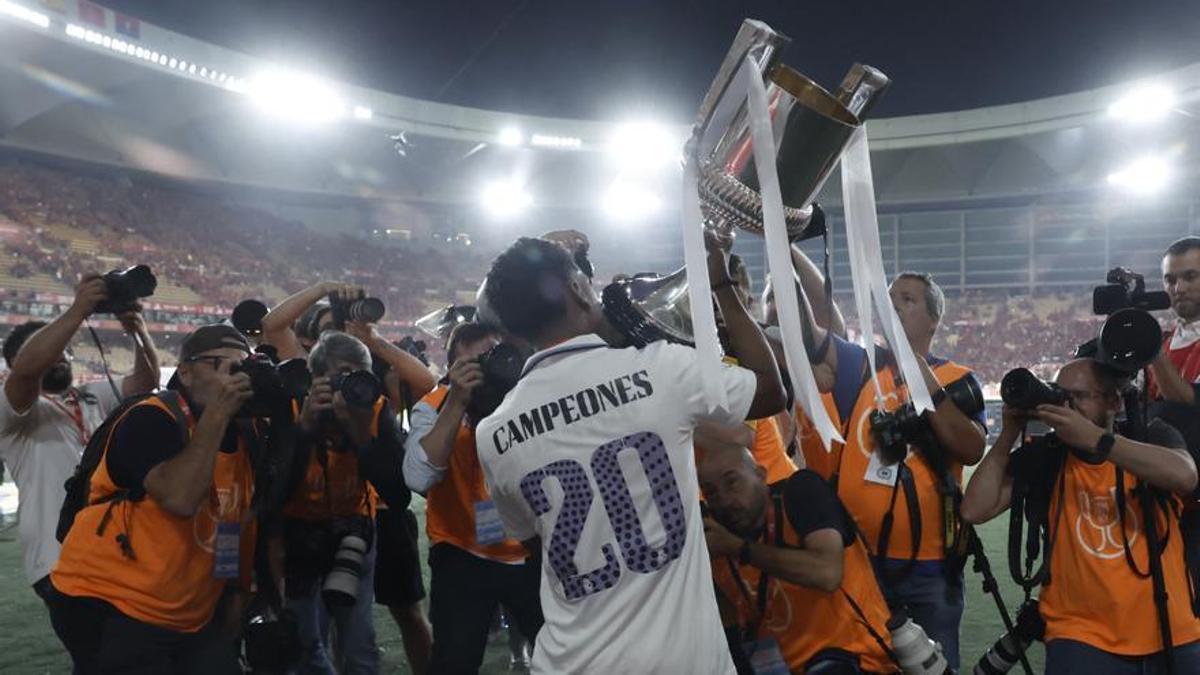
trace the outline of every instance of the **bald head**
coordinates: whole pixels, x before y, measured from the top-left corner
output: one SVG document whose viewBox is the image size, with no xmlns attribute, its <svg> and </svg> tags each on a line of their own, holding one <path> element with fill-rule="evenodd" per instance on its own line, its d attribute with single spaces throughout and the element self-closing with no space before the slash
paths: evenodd
<svg viewBox="0 0 1200 675">
<path fill-rule="evenodd" d="M 1113 420 L 1122 407 L 1118 378 L 1112 371 L 1093 359 L 1081 358 L 1069 362 L 1060 369 L 1054 382 L 1070 394 L 1070 406 L 1102 428 L 1109 428 Z"/>
<path fill-rule="evenodd" d="M 727 434 L 731 437 L 738 432 L 730 427 L 719 431 L 708 431 L 710 446 L 700 444 L 700 433 L 697 442 L 699 451 L 698 472 L 703 493 L 713 517 L 724 526 L 740 536 L 752 536 L 764 522 L 769 497 L 765 469 L 756 463 L 746 444 L 735 442 L 730 438 L 719 441 L 722 434 Z"/>
</svg>

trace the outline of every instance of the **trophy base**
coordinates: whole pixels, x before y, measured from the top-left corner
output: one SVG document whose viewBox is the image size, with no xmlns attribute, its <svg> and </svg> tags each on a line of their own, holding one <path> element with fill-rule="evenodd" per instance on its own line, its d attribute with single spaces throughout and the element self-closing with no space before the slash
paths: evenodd
<svg viewBox="0 0 1200 675">
<path fill-rule="evenodd" d="M 705 169 L 701 173 L 700 181 L 701 205 L 708 225 L 720 234 L 729 235 L 736 229 L 763 236 L 762 199 L 756 192 L 728 174 L 720 171 Z M 799 208 L 783 206 L 789 241 L 797 242 L 825 233 L 825 214 L 816 203 Z"/>
</svg>

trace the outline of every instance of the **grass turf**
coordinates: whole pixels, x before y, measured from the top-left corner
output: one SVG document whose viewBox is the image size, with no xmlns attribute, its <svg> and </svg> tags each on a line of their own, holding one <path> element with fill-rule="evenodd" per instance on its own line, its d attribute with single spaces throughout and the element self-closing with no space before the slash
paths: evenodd
<svg viewBox="0 0 1200 675">
<path fill-rule="evenodd" d="M 70 672 L 70 662 L 52 630 L 45 608 L 26 583 L 22 570 L 20 549 L 14 527 L 0 539 L 0 673 L 16 675 Z M 970 672 L 975 662 L 1003 631 L 1002 624 L 992 599 L 981 591 L 981 579 L 968 568 L 966 609 L 962 623 L 961 646 L 963 671 Z M 1010 610 L 1014 612 L 1021 598 L 1007 571 L 1006 550 L 1007 518 L 999 518 L 978 530 Z M 377 606 L 375 620 L 384 673 L 409 673 L 400 637 L 396 625 L 384 609 Z M 508 673 L 508 652 L 505 637 L 501 634 L 495 636 L 487 651 L 482 673 Z M 1028 652 L 1035 672 L 1042 672 L 1043 647 L 1036 643 Z M 426 560 L 426 546 L 423 529 L 424 503 L 416 497 L 414 507 L 422 526 L 422 561 Z M 428 569 L 424 568 L 426 587 L 428 587 Z M 1012 672 L 1020 672 L 1019 666 Z"/>
</svg>

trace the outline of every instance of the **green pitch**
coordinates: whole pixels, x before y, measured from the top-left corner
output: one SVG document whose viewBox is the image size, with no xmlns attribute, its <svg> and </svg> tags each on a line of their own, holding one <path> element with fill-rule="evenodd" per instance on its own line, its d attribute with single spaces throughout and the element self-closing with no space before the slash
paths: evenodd
<svg viewBox="0 0 1200 675">
<path fill-rule="evenodd" d="M 70 663 L 52 631 L 45 608 L 27 585 L 22 572 L 20 549 L 14 528 L 0 536 L 0 673 L 14 674 L 69 673 Z M 975 661 L 1002 632 L 1002 625 L 992 600 L 981 592 L 979 577 L 968 569 L 966 611 L 962 626 L 963 670 L 969 673 Z M 1007 518 L 999 518 L 979 530 L 1011 611 L 1015 611 L 1021 599 L 1008 573 L 1005 550 Z M 399 633 L 389 615 L 377 608 L 376 625 L 385 673 L 408 673 Z M 505 637 L 501 634 L 495 636 L 488 650 L 483 673 L 508 673 L 508 652 Z M 1042 647 L 1038 643 L 1030 651 L 1031 662 L 1038 673 L 1042 671 Z M 423 524 L 424 502 L 417 498 L 413 506 Z M 423 562 L 426 545 L 422 529 Z M 428 587 L 428 572 L 426 568 L 426 583 Z"/>
</svg>

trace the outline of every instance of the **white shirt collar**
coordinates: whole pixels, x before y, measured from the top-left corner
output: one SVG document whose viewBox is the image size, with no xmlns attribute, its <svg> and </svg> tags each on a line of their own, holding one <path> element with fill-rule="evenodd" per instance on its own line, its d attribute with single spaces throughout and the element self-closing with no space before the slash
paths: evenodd
<svg viewBox="0 0 1200 675">
<path fill-rule="evenodd" d="M 609 346 L 599 335 L 591 334 L 583 334 L 553 346 L 537 352 L 528 358 L 522 372 L 523 376 L 548 360 L 572 352 Z"/>
<path fill-rule="evenodd" d="M 1200 340 L 1200 320 L 1194 320 L 1190 322 L 1186 322 L 1179 318 L 1176 318 L 1175 326 L 1168 349 L 1174 350 L 1185 348 Z"/>
</svg>

